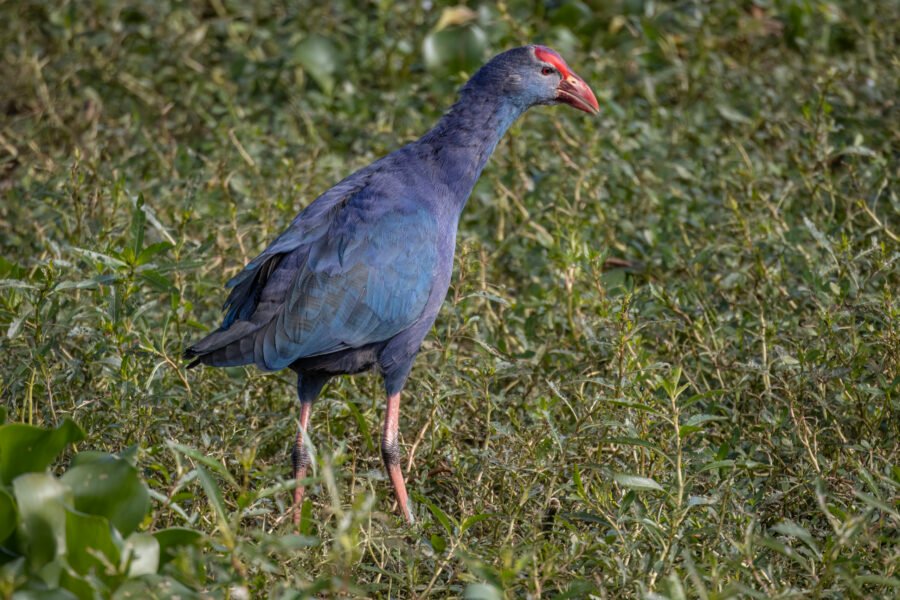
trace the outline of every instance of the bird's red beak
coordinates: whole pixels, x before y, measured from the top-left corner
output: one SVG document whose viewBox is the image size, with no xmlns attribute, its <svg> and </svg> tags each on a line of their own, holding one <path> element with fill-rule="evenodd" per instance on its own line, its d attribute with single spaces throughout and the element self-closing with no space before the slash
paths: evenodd
<svg viewBox="0 0 900 600">
<path fill-rule="evenodd" d="M 556 99 L 577 109 L 593 115 L 599 113 L 599 104 L 594 94 L 588 85 L 578 76 L 574 72 L 568 71 L 560 82 L 557 91 Z"/>
</svg>

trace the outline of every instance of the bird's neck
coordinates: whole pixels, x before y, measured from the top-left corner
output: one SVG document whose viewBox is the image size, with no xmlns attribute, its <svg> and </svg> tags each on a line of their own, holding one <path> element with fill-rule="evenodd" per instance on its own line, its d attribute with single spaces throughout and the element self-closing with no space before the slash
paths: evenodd
<svg viewBox="0 0 900 600">
<path fill-rule="evenodd" d="M 430 131 L 417 142 L 425 157 L 434 162 L 434 171 L 442 183 L 453 192 L 448 200 L 458 212 L 462 210 L 476 182 L 497 144 L 512 123 L 524 112 L 527 107 L 518 105 L 508 98 L 475 89 L 463 90 L 463 96 L 440 120 Z"/>
</svg>

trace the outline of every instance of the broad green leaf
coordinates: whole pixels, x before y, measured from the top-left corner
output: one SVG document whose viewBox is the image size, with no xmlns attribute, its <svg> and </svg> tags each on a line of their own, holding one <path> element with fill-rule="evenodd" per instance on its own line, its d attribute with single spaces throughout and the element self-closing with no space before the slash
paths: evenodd
<svg viewBox="0 0 900 600">
<path fill-rule="evenodd" d="M 165 529 L 153 533 L 153 537 L 157 540 L 159 547 L 159 566 L 161 567 L 174 558 L 176 549 L 187 546 L 198 546 L 204 543 L 205 537 L 201 532 L 190 529 L 177 527 Z"/>
<path fill-rule="evenodd" d="M 615 481 L 624 487 L 637 490 L 641 490 L 664 491 L 664 488 L 654 480 L 650 478 L 640 476 L 617 473 L 613 476 Z"/>
<path fill-rule="evenodd" d="M 330 39 L 320 35 L 313 34 L 307 37 L 297 45 L 294 51 L 294 59 L 313 79 L 320 88 L 327 94 L 331 94 L 334 88 L 335 76 L 341 63 L 337 46 Z"/>
<path fill-rule="evenodd" d="M 19 509 L 19 526 L 16 538 L 20 552 L 26 555 L 30 571 L 35 571 L 54 559 L 65 547 L 65 506 L 71 503 L 71 492 L 68 487 L 47 473 L 28 473 L 18 477 L 13 483 L 15 499 Z"/>
<path fill-rule="evenodd" d="M 117 574 L 121 553 L 109 521 L 104 517 L 84 513 L 67 508 L 65 512 L 66 552 L 66 561 L 79 575 L 86 575 L 92 572 L 97 576 L 105 580 Z"/>
<path fill-rule="evenodd" d="M 462 597 L 466 600 L 501 600 L 505 597 L 500 590 L 491 584 L 485 583 L 469 583 L 466 587 Z"/>
<path fill-rule="evenodd" d="M 487 35 L 478 25 L 470 24 L 461 26 L 453 26 L 431 33 L 424 39 L 423 52 L 427 67 L 432 70 L 438 70 L 450 73 L 467 72 L 472 72 L 481 64 L 487 45 Z"/>
<path fill-rule="evenodd" d="M 65 568 L 61 570 L 59 578 L 59 590 L 53 590 L 47 593 L 60 593 L 64 595 L 60 596 L 47 596 L 43 594 L 36 597 L 42 600 L 46 598 L 85 599 L 89 599 L 101 597 L 104 590 L 98 589 L 98 587 L 104 587 L 102 583 L 95 578 L 91 582 L 86 578 L 79 575 L 69 568 Z"/>
<path fill-rule="evenodd" d="M 15 529 L 18 523 L 18 512 L 14 498 L 4 489 L 0 487 L 0 543 L 7 539 Z"/>
<path fill-rule="evenodd" d="M 156 573 L 159 569 L 161 558 L 161 548 L 156 536 L 144 533 L 133 533 L 125 540 L 121 557 L 122 564 L 120 570 L 127 573 L 131 577 Z"/>
<path fill-rule="evenodd" d="M 591 9 L 585 3 L 578 0 L 565 0 L 557 4 L 555 9 L 551 12 L 550 17 L 551 22 L 555 24 L 565 25 L 576 29 L 591 21 L 592 15 Z"/>
<path fill-rule="evenodd" d="M 61 481 L 70 487 L 73 493 L 75 510 L 89 514 L 106 517 L 115 528 L 125 537 L 133 532 L 145 517 L 150 507 L 149 495 L 146 487 L 139 477 L 136 469 L 127 460 L 110 455 L 100 455 L 96 453 L 90 453 L 83 459 L 76 459 L 73 466 L 62 476 Z"/>
<path fill-rule="evenodd" d="M 190 600 L 202 597 L 172 577 L 154 574 L 149 574 L 128 580 L 118 587 L 111 597 L 112 600 L 169 600 L 173 599 Z M 202 596 L 207 599 L 210 596 Z"/>
<path fill-rule="evenodd" d="M 48 468 L 67 445 L 84 440 L 85 434 L 71 419 L 66 419 L 55 429 L 51 430 L 20 423 L 10 423 L 0 426 L 0 484 L 8 484 L 23 473 L 42 472 Z"/>
</svg>

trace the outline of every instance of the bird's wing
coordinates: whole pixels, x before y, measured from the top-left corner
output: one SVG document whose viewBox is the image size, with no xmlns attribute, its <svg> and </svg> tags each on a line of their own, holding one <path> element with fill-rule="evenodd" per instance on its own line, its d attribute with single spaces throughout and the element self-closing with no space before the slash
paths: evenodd
<svg viewBox="0 0 900 600">
<path fill-rule="evenodd" d="M 339 214 L 327 233 L 286 260 L 297 260 L 296 267 L 289 264 L 284 268 L 294 271 L 292 282 L 285 291 L 282 304 L 274 310 L 270 322 L 257 333 L 254 344 L 255 363 L 269 369 L 282 369 L 300 358 L 325 354 L 387 340 L 413 325 L 422 315 L 433 285 L 437 256 L 434 218 L 428 211 L 416 206 L 404 206 L 387 211 L 376 208 L 367 215 L 351 209 Z M 260 301 L 266 301 L 265 290 Z"/>
<path fill-rule="evenodd" d="M 239 273 L 225 284 L 231 291 L 224 305 L 225 314 L 220 330 L 226 330 L 236 321 L 246 321 L 252 319 L 257 310 L 263 290 L 269 286 L 269 278 L 275 273 L 283 258 L 297 251 L 314 244 L 326 236 L 344 207 L 366 188 L 367 180 L 364 173 L 360 172 L 339 183 L 323 194 L 298 214 L 289 227 Z"/>
<path fill-rule="evenodd" d="M 186 350 L 186 355 L 204 363 L 222 366 L 256 363 L 260 367 L 273 370 L 284 368 L 300 358 L 326 354 L 390 339 L 414 324 L 421 317 L 432 289 L 438 260 L 435 217 L 420 202 L 398 197 L 396 185 L 388 194 L 384 177 L 374 182 L 362 171 L 335 186 L 301 212 L 287 230 L 227 284 L 232 290 L 225 305 L 226 313 L 220 328 Z"/>
</svg>

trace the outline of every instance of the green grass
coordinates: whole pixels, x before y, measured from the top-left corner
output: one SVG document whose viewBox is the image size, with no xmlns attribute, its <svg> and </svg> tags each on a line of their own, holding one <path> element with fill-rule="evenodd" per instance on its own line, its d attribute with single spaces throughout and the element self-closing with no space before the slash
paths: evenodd
<svg viewBox="0 0 900 600">
<path fill-rule="evenodd" d="M 478 12 L 489 53 L 535 40 L 555 46 L 596 91 L 604 111 L 596 120 L 563 108 L 532 110 L 500 143 L 462 218 L 454 282 L 434 331 L 425 342 L 403 398 L 401 441 L 419 525 L 407 529 L 395 513 L 377 447 L 384 398 L 375 374 L 334 380 L 312 412 L 312 437 L 317 453 L 308 526 L 298 538 L 283 515 L 290 502 L 288 450 L 297 419 L 292 376 L 245 369 L 185 371 L 181 349 L 219 321 L 225 283 L 305 205 L 343 176 L 423 133 L 449 104 L 465 76 L 454 68 L 425 70 L 421 47 L 445 3 L 427 10 L 420 2 L 351 3 L 107 1 L 45 3 L 0 1 L 0 249 L 0 397 L 13 420 L 50 427 L 71 416 L 88 434 L 78 448 L 118 452 L 134 444 L 154 503 L 143 530 L 185 525 L 209 534 L 207 550 L 168 564 L 166 571 L 211 597 L 291 597 L 308 592 L 370 596 L 677 598 L 888 598 L 900 593 L 900 165 L 900 5 L 893 1 L 772 0 L 753 2 L 507 2 Z M 201 456 L 214 478 L 198 477 Z"/>
</svg>

